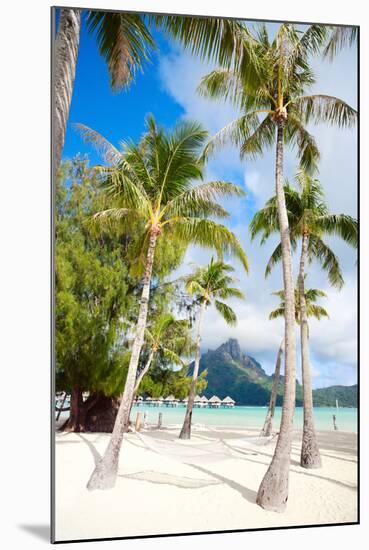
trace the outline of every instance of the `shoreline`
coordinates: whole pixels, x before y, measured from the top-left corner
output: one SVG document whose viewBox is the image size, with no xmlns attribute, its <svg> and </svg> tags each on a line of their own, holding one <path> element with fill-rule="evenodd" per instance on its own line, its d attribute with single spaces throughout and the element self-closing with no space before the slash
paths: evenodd
<svg viewBox="0 0 369 550">
<path fill-rule="evenodd" d="M 56 433 L 55 457 L 56 463 L 56 539 L 60 541 L 72 539 L 140 536 L 156 534 L 167 534 L 339 523 L 357 522 L 357 435 L 351 432 L 317 431 L 323 464 L 321 469 L 307 470 L 299 466 L 301 432 L 294 429 L 291 458 L 290 493 L 287 511 L 281 514 L 265 511 L 255 504 L 256 492 L 273 454 L 276 439 L 260 446 L 254 442 L 261 427 L 239 428 L 194 425 L 192 439 L 187 442 L 178 442 L 178 427 L 142 430 L 143 439 L 134 433 L 126 434 L 123 443 L 116 487 L 107 491 L 87 491 L 86 484 L 96 462 L 105 450 L 110 434 L 94 433 L 74 434 Z M 221 452 L 221 460 L 207 462 L 207 458 L 193 459 L 193 464 L 183 463 L 180 453 L 196 453 L 199 449 L 209 449 L 209 456 Z"/>
</svg>

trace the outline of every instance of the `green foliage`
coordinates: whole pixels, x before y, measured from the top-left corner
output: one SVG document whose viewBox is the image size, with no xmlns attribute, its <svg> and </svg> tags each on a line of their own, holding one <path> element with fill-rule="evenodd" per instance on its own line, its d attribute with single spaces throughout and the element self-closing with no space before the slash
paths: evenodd
<svg viewBox="0 0 369 550">
<path fill-rule="evenodd" d="M 148 60 L 149 56 L 149 50 L 155 47 L 154 41 L 140 14 L 128 13 L 117 13 L 91 10 L 88 15 L 87 26 L 89 31 L 95 34 L 100 53 L 107 63 L 109 72 L 111 76 L 111 84 L 114 89 L 129 85 L 134 78 L 137 70 L 142 68 L 144 61 Z"/>
<path fill-rule="evenodd" d="M 351 386 L 333 386 L 325 388 L 321 388 L 313 390 L 313 394 L 314 406 L 318 406 L 335 407 L 337 399 L 340 407 L 358 407 L 358 389 L 357 385 Z M 338 414 L 338 424 L 339 422 L 339 412 Z"/>
<path fill-rule="evenodd" d="M 359 26 L 335 26 L 331 28 L 331 34 L 328 41 L 323 53 L 325 57 L 327 57 L 332 60 L 342 48 L 349 46 L 350 47 L 357 41 L 359 33 Z"/>
<path fill-rule="evenodd" d="M 206 148 L 206 154 L 210 154 L 230 141 L 239 148 L 241 156 L 253 158 L 261 154 L 275 143 L 276 135 L 276 124 L 283 124 L 285 144 L 296 149 L 301 168 L 311 173 L 316 172 L 320 156 L 314 137 L 307 130 L 309 122 L 334 124 L 343 127 L 350 127 L 355 124 L 357 116 L 356 111 L 339 98 L 321 94 L 307 95 L 316 79 L 311 65 L 311 54 L 319 53 L 329 39 L 329 28 L 324 25 L 311 24 L 304 33 L 294 25 L 286 23 L 280 26 L 273 41 L 269 39 L 266 25 L 259 25 L 258 30 L 247 42 L 248 61 L 254 64 L 254 72 L 240 64 L 232 68 L 221 68 L 213 71 L 201 80 L 199 91 L 203 96 L 229 101 L 240 111 L 240 116 L 212 137 Z"/>
<path fill-rule="evenodd" d="M 124 381 L 124 370 L 122 366 L 124 352 L 118 344 L 120 334 L 128 328 L 129 324 L 121 319 L 124 314 L 135 307 L 130 296 L 127 268 L 121 260 L 121 243 L 112 241 L 103 242 L 91 236 L 83 224 L 84 217 L 99 203 L 99 197 L 96 191 L 96 182 L 88 167 L 88 162 L 77 158 L 70 163 L 64 164 L 56 188 L 56 255 L 55 259 L 56 277 L 55 308 L 57 386 L 70 390 L 73 386 L 94 392 L 100 391 L 108 395 L 117 395 L 122 389 Z"/>
<path fill-rule="evenodd" d="M 174 258 L 180 262 L 188 245 L 192 243 L 224 253 L 231 253 L 238 257 L 247 271 L 248 267 L 246 255 L 235 235 L 225 226 L 214 221 L 211 217 L 224 218 L 229 215 L 219 204 L 218 199 L 231 196 L 244 196 L 241 187 L 222 181 L 200 183 L 204 174 L 204 159 L 200 156 L 208 133 L 196 122 L 182 121 L 170 132 L 157 126 L 153 116 L 147 116 L 146 131 L 137 145 L 129 141 L 122 144 L 122 152 L 118 150 L 95 131 L 82 125 L 77 125 L 86 141 L 98 146 L 109 165 L 94 167 L 100 179 L 106 203 L 105 208 L 98 210 L 89 223 L 97 234 L 120 235 L 136 235 L 131 251 L 135 260 L 136 275 L 143 271 L 150 236 L 154 231 L 158 238 L 158 257 L 168 257 L 167 248 L 170 242 L 177 252 Z"/>
<path fill-rule="evenodd" d="M 237 279 L 227 274 L 234 271 L 234 268 L 220 260 L 215 261 L 213 257 L 207 266 L 196 268 L 192 274 L 184 278 L 186 291 L 191 295 L 195 296 L 198 303 L 205 303 L 206 307 L 213 302 L 217 310 L 226 322 L 230 325 L 235 325 L 237 321 L 236 315 L 230 306 L 226 304 L 223 300 L 236 297 L 240 299 L 244 299 L 243 293 L 236 287 L 233 286 Z"/>
<path fill-rule="evenodd" d="M 292 250 L 296 250 L 298 240 L 305 234 L 309 236 L 308 249 L 308 261 L 317 260 L 325 271 L 332 286 L 341 288 L 344 282 L 338 258 L 324 240 L 326 236 L 337 236 L 353 248 L 357 248 L 358 238 L 358 225 L 357 220 L 347 214 L 330 214 L 322 186 L 318 180 L 311 177 L 304 171 L 299 171 L 296 177 L 298 189 L 293 188 L 288 182 L 284 187 L 286 204 L 288 215 Z M 250 224 L 250 231 L 253 239 L 260 233 L 262 245 L 274 233 L 279 233 L 279 227 L 277 199 L 275 195 L 267 201 L 265 206 L 255 214 Z M 265 273 L 267 277 L 275 265 L 282 260 L 280 242 L 273 252 L 268 262 Z"/>
<path fill-rule="evenodd" d="M 325 308 L 316 303 L 319 298 L 327 297 L 326 293 L 319 289 L 305 289 L 305 300 L 307 317 L 313 317 L 319 320 L 324 317 L 329 318 L 328 313 Z M 285 313 L 285 295 L 284 290 L 282 290 L 271 293 L 278 297 L 281 301 L 278 307 L 271 312 L 269 316 L 270 320 L 280 317 L 284 317 Z M 295 319 L 298 324 L 300 323 L 300 298 L 299 287 L 296 283 L 295 290 Z"/>
<path fill-rule="evenodd" d="M 183 399 L 189 395 L 192 377 L 187 375 L 187 366 L 175 372 L 172 368 L 165 368 L 161 362 L 161 364 L 155 363 L 153 367 L 143 379 L 140 385 L 139 394 L 157 398 L 172 395 L 179 399 Z M 196 385 L 196 392 L 202 394 L 207 385 L 206 376 L 206 371 L 198 379 Z"/>
</svg>

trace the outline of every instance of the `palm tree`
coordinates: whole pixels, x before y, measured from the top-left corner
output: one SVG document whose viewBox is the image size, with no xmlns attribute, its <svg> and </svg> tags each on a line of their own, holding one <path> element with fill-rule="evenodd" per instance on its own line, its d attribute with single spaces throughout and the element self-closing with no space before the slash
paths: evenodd
<svg viewBox="0 0 369 550">
<path fill-rule="evenodd" d="M 281 359 L 283 354 L 284 344 L 283 339 L 278 351 L 272 386 L 269 406 L 263 428 L 260 435 L 263 436 L 270 436 L 272 429 L 272 422 L 275 410 L 277 395 L 277 391 L 280 375 Z M 319 320 L 323 317 L 329 317 L 327 311 L 322 306 L 314 304 L 318 298 L 327 296 L 324 292 L 318 289 L 305 289 L 305 297 L 307 317 L 314 317 Z M 285 311 L 284 290 L 272 293 L 280 298 L 281 302 L 278 308 L 274 310 L 270 313 L 269 319 L 274 319 L 278 317 L 284 317 Z M 295 315 L 296 321 L 300 326 L 300 309 L 299 290 L 297 285 L 295 292 Z"/>
<path fill-rule="evenodd" d="M 316 169 L 319 153 L 314 139 L 307 129 L 308 122 L 336 124 L 347 127 L 353 125 L 356 119 L 356 111 L 338 98 L 320 94 L 308 95 L 309 88 L 314 82 L 314 76 L 310 62 L 311 55 L 319 52 L 326 40 L 328 31 L 324 25 L 309 25 L 303 33 L 292 24 L 281 24 L 274 39 L 270 41 L 266 26 L 261 24 L 254 38 L 254 50 L 258 59 L 257 76 L 252 79 L 241 69 L 234 71 L 219 68 L 202 79 L 199 90 L 206 97 L 228 99 L 241 111 L 241 115 L 215 135 L 209 143 L 207 149 L 207 155 L 229 140 L 240 148 L 241 157 L 255 157 L 274 144 L 276 148 L 276 159 L 275 178 L 283 270 L 284 289 L 286 297 L 285 326 L 285 365 L 284 396 L 280 431 L 272 461 L 259 487 L 257 503 L 268 510 L 283 511 L 287 502 L 290 458 L 295 398 L 296 356 L 294 330 L 294 288 L 288 220 L 284 194 L 283 177 L 283 163 L 284 145 L 296 146 L 301 166 L 310 172 Z"/>
<path fill-rule="evenodd" d="M 196 393 L 196 383 L 199 369 L 202 326 L 206 309 L 214 301 L 215 308 L 229 325 L 235 325 L 237 321 L 236 315 L 230 306 L 226 304 L 223 300 L 234 297 L 243 299 L 245 295 L 237 288 L 232 286 L 235 282 L 235 278 L 227 274 L 234 271 L 233 267 L 220 260 L 215 261 L 213 257 L 207 266 L 198 268 L 190 275 L 185 280 L 185 285 L 187 292 L 191 295 L 195 295 L 199 310 L 197 324 L 196 352 L 191 385 L 185 417 L 182 429 L 179 435 L 180 439 L 190 439 L 191 435 L 191 425 L 193 406 Z"/>
<path fill-rule="evenodd" d="M 301 238 L 301 249 L 298 280 L 299 290 L 299 298 L 302 369 L 304 400 L 304 421 L 301 457 L 301 466 L 308 468 L 316 468 L 322 466 L 314 428 L 311 377 L 309 362 L 308 335 L 308 305 L 305 298 L 305 279 L 306 263 L 316 258 L 328 274 L 330 284 L 340 289 L 344 283 L 338 258 L 323 239 L 324 235 L 334 235 L 338 236 L 351 246 L 357 247 L 357 221 L 350 216 L 342 214 L 338 215 L 330 213 L 326 204 L 322 187 L 318 180 L 311 177 L 304 171 L 300 171 L 296 177 L 299 188 L 299 192 L 286 184 L 285 192 L 292 246 L 296 248 L 297 240 Z M 250 225 L 252 238 L 261 231 L 263 243 L 274 232 L 278 231 L 279 227 L 277 208 L 277 199 L 274 195 L 266 204 L 265 208 L 256 213 Z M 278 245 L 271 256 L 266 269 L 267 276 L 273 267 L 281 258 L 281 244 Z"/>
<path fill-rule="evenodd" d="M 145 329 L 145 334 L 146 344 L 149 350 L 147 359 L 145 364 L 137 375 L 134 389 L 133 400 L 138 390 L 140 383 L 145 375 L 148 371 L 156 356 L 160 354 L 174 365 L 184 365 L 181 355 L 185 354 L 189 354 L 193 347 L 193 345 L 186 332 L 189 324 L 187 320 L 178 320 L 170 313 L 162 313 L 153 323 L 151 327 Z"/>
<path fill-rule="evenodd" d="M 181 16 L 154 15 L 146 16 L 136 13 L 87 10 L 87 30 L 95 35 L 99 52 L 107 63 L 113 89 L 126 88 L 133 80 L 138 70 L 142 70 L 144 62 L 149 60 L 151 50 L 156 48 L 155 42 L 147 24 L 154 24 L 176 39 L 193 54 L 205 59 L 217 62 L 224 66 L 237 63 L 249 68 L 252 75 L 255 63 L 249 63 L 249 50 L 244 39 L 243 24 L 237 21 L 217 18 L 196 18 Z M 74 8 L 61 8 L 54 51 L 54 170 L 56 174 L 60 164 L 73 90 L 79 48 L 81 24 L 81 10 Z"/>
<path fill-rule="evenodd" d="M 133 395 L 139 358 L 144 339 L 155 251 L 158 242 L 171 240 L 182 247 L 191 243 L 210 248 L 214 248 L 221 253 L 231 253 L 239 258 L 244 268 L 248 270 L 247 258 L 236 236 L 226 227 L 209 218 L 213 217 L 226 218 L 228 214 L 217 201 L 218 197 L 243 196 L 242 189 L 230 183 L 217 181 L 195 185 L 203 178 L 204 166 L 201 153 L 207 134 L 198 123 L 181 121 L 170 133 L 157 126 L 153 117 L 149 116 L 146 121 L 147 130 L 138 144 L 126 142 L 121 152 L 94 131 L 84 126 L 80 127 L 86 139 L 95 143 L 105 151 L 105 159 L 110 159 L 112 165 L 95 167 L 101 178 L 101 184 L 106 194 L 108 208 L 94 215 L 92 223 L 100 231 L 114 231 L 124 234 L 136 234 L 136 265 L 142 265 L 142 291 L 139 311 L 125 386 L 111 439 L 102 460 L 98 463 L 88 483 L 88 489 L 103 489 L 113 487 L 116 479 L 120 449 Z"/>
</svg>

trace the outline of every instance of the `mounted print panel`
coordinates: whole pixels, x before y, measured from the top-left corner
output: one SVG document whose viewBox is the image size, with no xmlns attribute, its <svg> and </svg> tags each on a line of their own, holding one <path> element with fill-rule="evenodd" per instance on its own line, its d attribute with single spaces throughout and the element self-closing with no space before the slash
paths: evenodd
<svg viewBox="0 0 369 550">
<path fill-rule="evenodd" d="M 286 22 L 65 8 L 52 8 L 52 142 L 54 257 L 54 312 L 52 422 L 52 540 L 59 542 L 349 524 L 358 523 L 357 249 L 358 237 L 358 27 Z"/>
</svg>

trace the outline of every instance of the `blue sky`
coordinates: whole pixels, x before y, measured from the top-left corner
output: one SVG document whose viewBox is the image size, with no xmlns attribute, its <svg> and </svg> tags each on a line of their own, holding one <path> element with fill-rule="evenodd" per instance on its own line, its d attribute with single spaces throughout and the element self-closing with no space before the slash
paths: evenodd
<svg viewBox="0 0 369 550">
<path fill-rule="evenodd" d="M 237 115 L 232 107 L 200 98 L 196 92 L 199 79 L 213 68 L 194 58 L 158 33 L 154 33 L 159 48 L 127 91 L 112 93 L 105 63 L 98 53 L 94 38 L 89 35 L 83 24 L 75 85 L 63 157 L 68 159 L 78 153 L 89 155 L 92 163 L 102 162 L 90 145 L 85 144 L 71 125 L 76 122 L 90 126 L 116 145 L 123 139 L 137 140 L 143 131 L 145 114 L 153 113 L 158 123 L 171 127 L 181 116 L 199 120 L 213 134 Z M 264 279 L 264 267 L 277 240 L 262 247 L 249 239 L 247 227 L 252 215 L 274 191 L 274 156 L 272 150 L 254 162 L 240 162 L 237 151 L 232 147 L 227 147 L 211 160 L 207 169 L 207 180 L 222 179 L 242 185 L 248 195 L 245 199 L 228 202 L 226 206 L 231 214 L 229 225 L 236 233 L 244 245 L 250 260 L 251 271 L 247 278 L 235 261 L 236 274 L 247 298 L 245 302 L 232 303 L 239 320 L 236 328 L 228 328 L 215 311 L 209 309 L 203 341 L 203 350 L 218 346 L 229 336 L 237 337 L 243 350 L 256 358 L 269 373 L 273 371 L 275 354 L 283 334 L 282 321 L 268 321 L 269 311 L 278 304 L 270 293 L 281 288 L 281 271 L 278 267 L 269 279 Z M 309 285 L 324 289 L 330 296 L 323 302 L 330 314 L 330 320 L 311 323 L 311 356 L 314 388 L 338 383 L 353 384 L 357 380 L 356 349 L 356 276 L 355 253 L 334 238 L 329 241 L 342 262 L 346 284 L 341 293 L 331 289 L 325 276 L 317 265 L 312 264 L 308 277 Z M 324 185 L 328 202 L 332 212 L 356 215 L 357 166 L 356 161 L 356 132 L 323 127 L 310 128 L 316 138 L 321 151 L 320 179 Z M 317 78 L 313 91 L 338 96 L 355 107 L 357 94 L 356 49 L 344 50 L 332 63 L 315 59 L 313 63 Z M 204 263 L 211 254 L 190 246 L 181 272 L 188 272 L 190 262 Z M 293 152 L 287 152 L 285 160 L 285 171 L 288 178 L 293 178 L 296 162 Z M 276 25 L 269 25 L 270 32 L 274 31 Z"/>
</svg>

